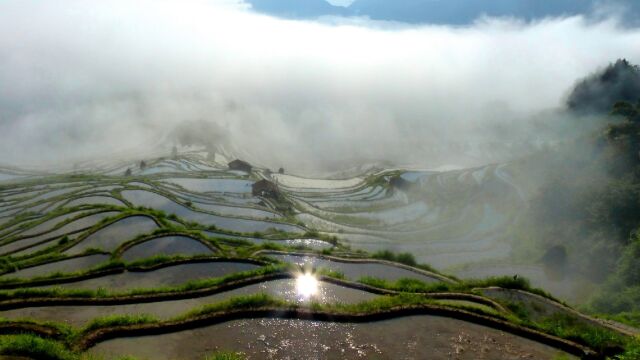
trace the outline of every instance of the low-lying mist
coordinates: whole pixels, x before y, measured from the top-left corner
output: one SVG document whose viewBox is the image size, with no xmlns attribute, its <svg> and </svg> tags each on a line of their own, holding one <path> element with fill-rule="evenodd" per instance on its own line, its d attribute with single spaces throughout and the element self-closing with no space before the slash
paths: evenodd
<svg viewBox="0 0 640 360">
<path fill-rule="evenodd" d="M 575 81 L 617 58 L 640 59 L 640 30 L 622 27 L 614 17 L 597 22 L 580 17 L 548 19 L 533 23 L 485 18 L 468 27 L 420 26 L 353 20 L 289 21 L 255 14 L 233 1 L 136 1 L 73 1 L 44 2 L 11 0 L 0 3 L 0 163 L 28 166 L 52 166 L 114 155 L 136 158 L 160 146 L 173 146 L 175 129 L 186 124 L 201 124 L 193 131 L 230 152 L 241 151 L 248 160 L 301 172 L 340 168 L 362 161 L 388 161 L 396 164 L 429 167 L 448 165 L 468 166 L 509 159 L 517 143 L 532 146 L 557 139 L 556 127 L 568 134 L 566 115 L 559 111 Z M 220 129 L 215 133 L 203 134 L 200 129 Z"/>
</svg>

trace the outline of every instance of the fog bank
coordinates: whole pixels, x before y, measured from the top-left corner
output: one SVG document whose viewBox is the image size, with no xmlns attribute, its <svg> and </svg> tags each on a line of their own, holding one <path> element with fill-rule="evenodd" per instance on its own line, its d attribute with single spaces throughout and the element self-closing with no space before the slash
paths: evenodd
<svg viewBox="0 0 640 360">
<path fill-rule="evenodd" d="M 614 17 L 595 23 L 579 17 L 549 19 L 530 24 L 504 19 L 483 19 L 466 28 L 354 22 L 326 23 L 277 19 L 252 13 L 233 1 L 135 1 L 72 1 L 45 2 L 8 0 L 0 3 L 0 163 L 34 165 L 65 163 L 117 153 L 135 157 L 159 146 L 171 146 L 173 130 L 182 124 L 210 122 L 225 135 L 211 134 L 212 141 L 231 152 L 242 149 L 248 159 L 271 167 L 282 166 L 303 172 L 316 168 L 346 166 L 351 161 L 381 161 L 435 167 L 453 162 L 480 163 L 497 160 L 495 156 L 468 144 L 491 144 L 538 139 L 533 121 L 556 121 L 550 109 L 559 108 L 578 79 L 620 57 L 640 62 L 640 30 L 621 27 Z"/>
</svg>

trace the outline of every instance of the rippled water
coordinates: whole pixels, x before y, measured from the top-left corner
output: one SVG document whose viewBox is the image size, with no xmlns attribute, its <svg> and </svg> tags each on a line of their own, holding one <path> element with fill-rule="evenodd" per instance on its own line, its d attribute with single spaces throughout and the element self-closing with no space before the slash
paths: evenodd
<svg viewBox="0 0 640 360">
<path fill-rule="evenodd" d="M 99 248 L 108 251 L 113 251 L 121 244 L 132 239 L 136 236 L 142 234 L 149 233 L 158 228 L 157 224 L 150 218 L 143 216 L 131 216 L 118 221 L 105 227 L 90 235 L 80 243 L 71 248 L 66 252 L 74 254 L 79 253 L 89 248 Z"/>
<path fill-rule="evenodd" d="M 113 359 L 124 354 L 131 354 L 143 358 L 163 360 L 167 359 L 203 359 L 208 353 L 223 349 L 243 352 L 250 359 L 467 359 L 471 360 L 482 359 L 500 360 L 525 359 L 552 359 L 561 354 L 557 349 L 493 329 L 453 319 L 433 316 L 413 316 L 377 322 L 356 324 L 323 322 L 303 320 L 263 319 L 239 320 L 192 330 L 156 336 L 114 339 L 99 344 L 90 351 Z"/>
<path fill-rule="evenodd" d="M 330 260 L 312 256 L 282 255 L 267 255 L 270 257 L 286 262 L 293 263 L 305 268 L 313 267 L 314 268 L 325 268 L 341 272 L 348 278 L 355 280 L 365 277 L 374 277 L 382 279 L 394 281 L 403 278 L 411 278 L 420 280 L 426 282 L 436 282 L 441 280 L 426 275 L 395 266 L 376 263 L 356 263 L 342 262 Z"/>
<path fill-rule="evenodd" d="M 65 260 L 58 261 L 38 266 L 27 268 L 14 273 L 2 275 L 3 278 L 15 277 L 20 278 L 27 278 L 46 275 L 56 272 L 64 272 L 62 273 L 73 272 L 88 269 L 108 260 L 110 256 L 108 255 L 96 254 L 98 255 L 83 256 Z"/>
<path fill-rule="evenodd" d="M 154 256 L 157 255 L 175 255 L 180 254 L 185 255 L 212 254 L 212 250 L 197 240 L 183 236 L 167 236 L 165 237 L 161 237 L 141 243 L 130 248 L 122 255 L 122 259 L 126 261 L 131 261 Z"/>
<path fill-rule="evenodd" d="M 292 279 L 282 279 L 251 285 L 226 292 L 198 298 L 170 301 L 110 306 L 96 306 L 92 305 L 86 306 L 77 305 L 71 306 L 47 306 L 18 309 L 3 311 L 2 316 L 9 319 L 30 318 L 35 318 L 40 320 L 61 322 L 76 326 L 83 326 L 94 318 L 112 315 L 137 314 L 150 314 L 158 318 L 167 319 L 180 315 L 197 307 L 225 300 L 232 297 L 265 293 L 290 301 L 305 302 L 310 300 L 300 296 L 296 290 L 296 281 Z M 340 302 L 347 303 L 356 303 L 373 299 L 376 295 L 327 283 L 320 283 L 319 293 L 311 299 L 317 302 L 326 303 Z"/>
</svg>

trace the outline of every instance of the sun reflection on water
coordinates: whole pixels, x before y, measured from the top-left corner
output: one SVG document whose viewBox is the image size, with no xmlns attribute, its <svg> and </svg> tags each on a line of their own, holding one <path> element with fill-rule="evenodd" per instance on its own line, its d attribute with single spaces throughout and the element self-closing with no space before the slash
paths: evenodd
<svg viewBox="0 0 640 360">
<path fill-rule="evenodd" d="M 296 291 L 299 296 L 304 299 L 308 299 L 314 296 L 318 293 L 319 289 L 319 283 L 317 279 L 313 274 L 309 273 L 304 273 L 298 275 L 296 279 Z"/>
</svg>

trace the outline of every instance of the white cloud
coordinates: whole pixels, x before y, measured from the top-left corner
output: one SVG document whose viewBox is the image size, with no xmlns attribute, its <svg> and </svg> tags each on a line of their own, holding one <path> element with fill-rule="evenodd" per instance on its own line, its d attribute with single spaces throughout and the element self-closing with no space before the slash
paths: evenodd
<svg viewBox="0 0 640 360">
<path fill-rule="evenodd" d="M 353 156 L 397 160 L 426 160 L 421 150 L 446 139 L 464 141 L 480 127 L 507 114 L 518 119 L 559 105 L 575 80 L 621 56 L 640 62 L 640 31 L 618 27 L 613 19 L 592 23 L 580 17 L 547 20 L 531 24 L 487 19 L 465 28 L 438 26 L 371 28 L 364 23 L 338 25 L 277 19 L 243 11 L 237 1 L 95 1 L 63 0 L 55 2 L 5 0 L 0 5 L 0 162 L 54 161 L 79 156 L 92 156 L 154 142 L 182 122 L 202 119 L 220 124 L 231 132 L 231 141 L 267 164 L 281 163 L 296 167 Z"/>
</svg>

